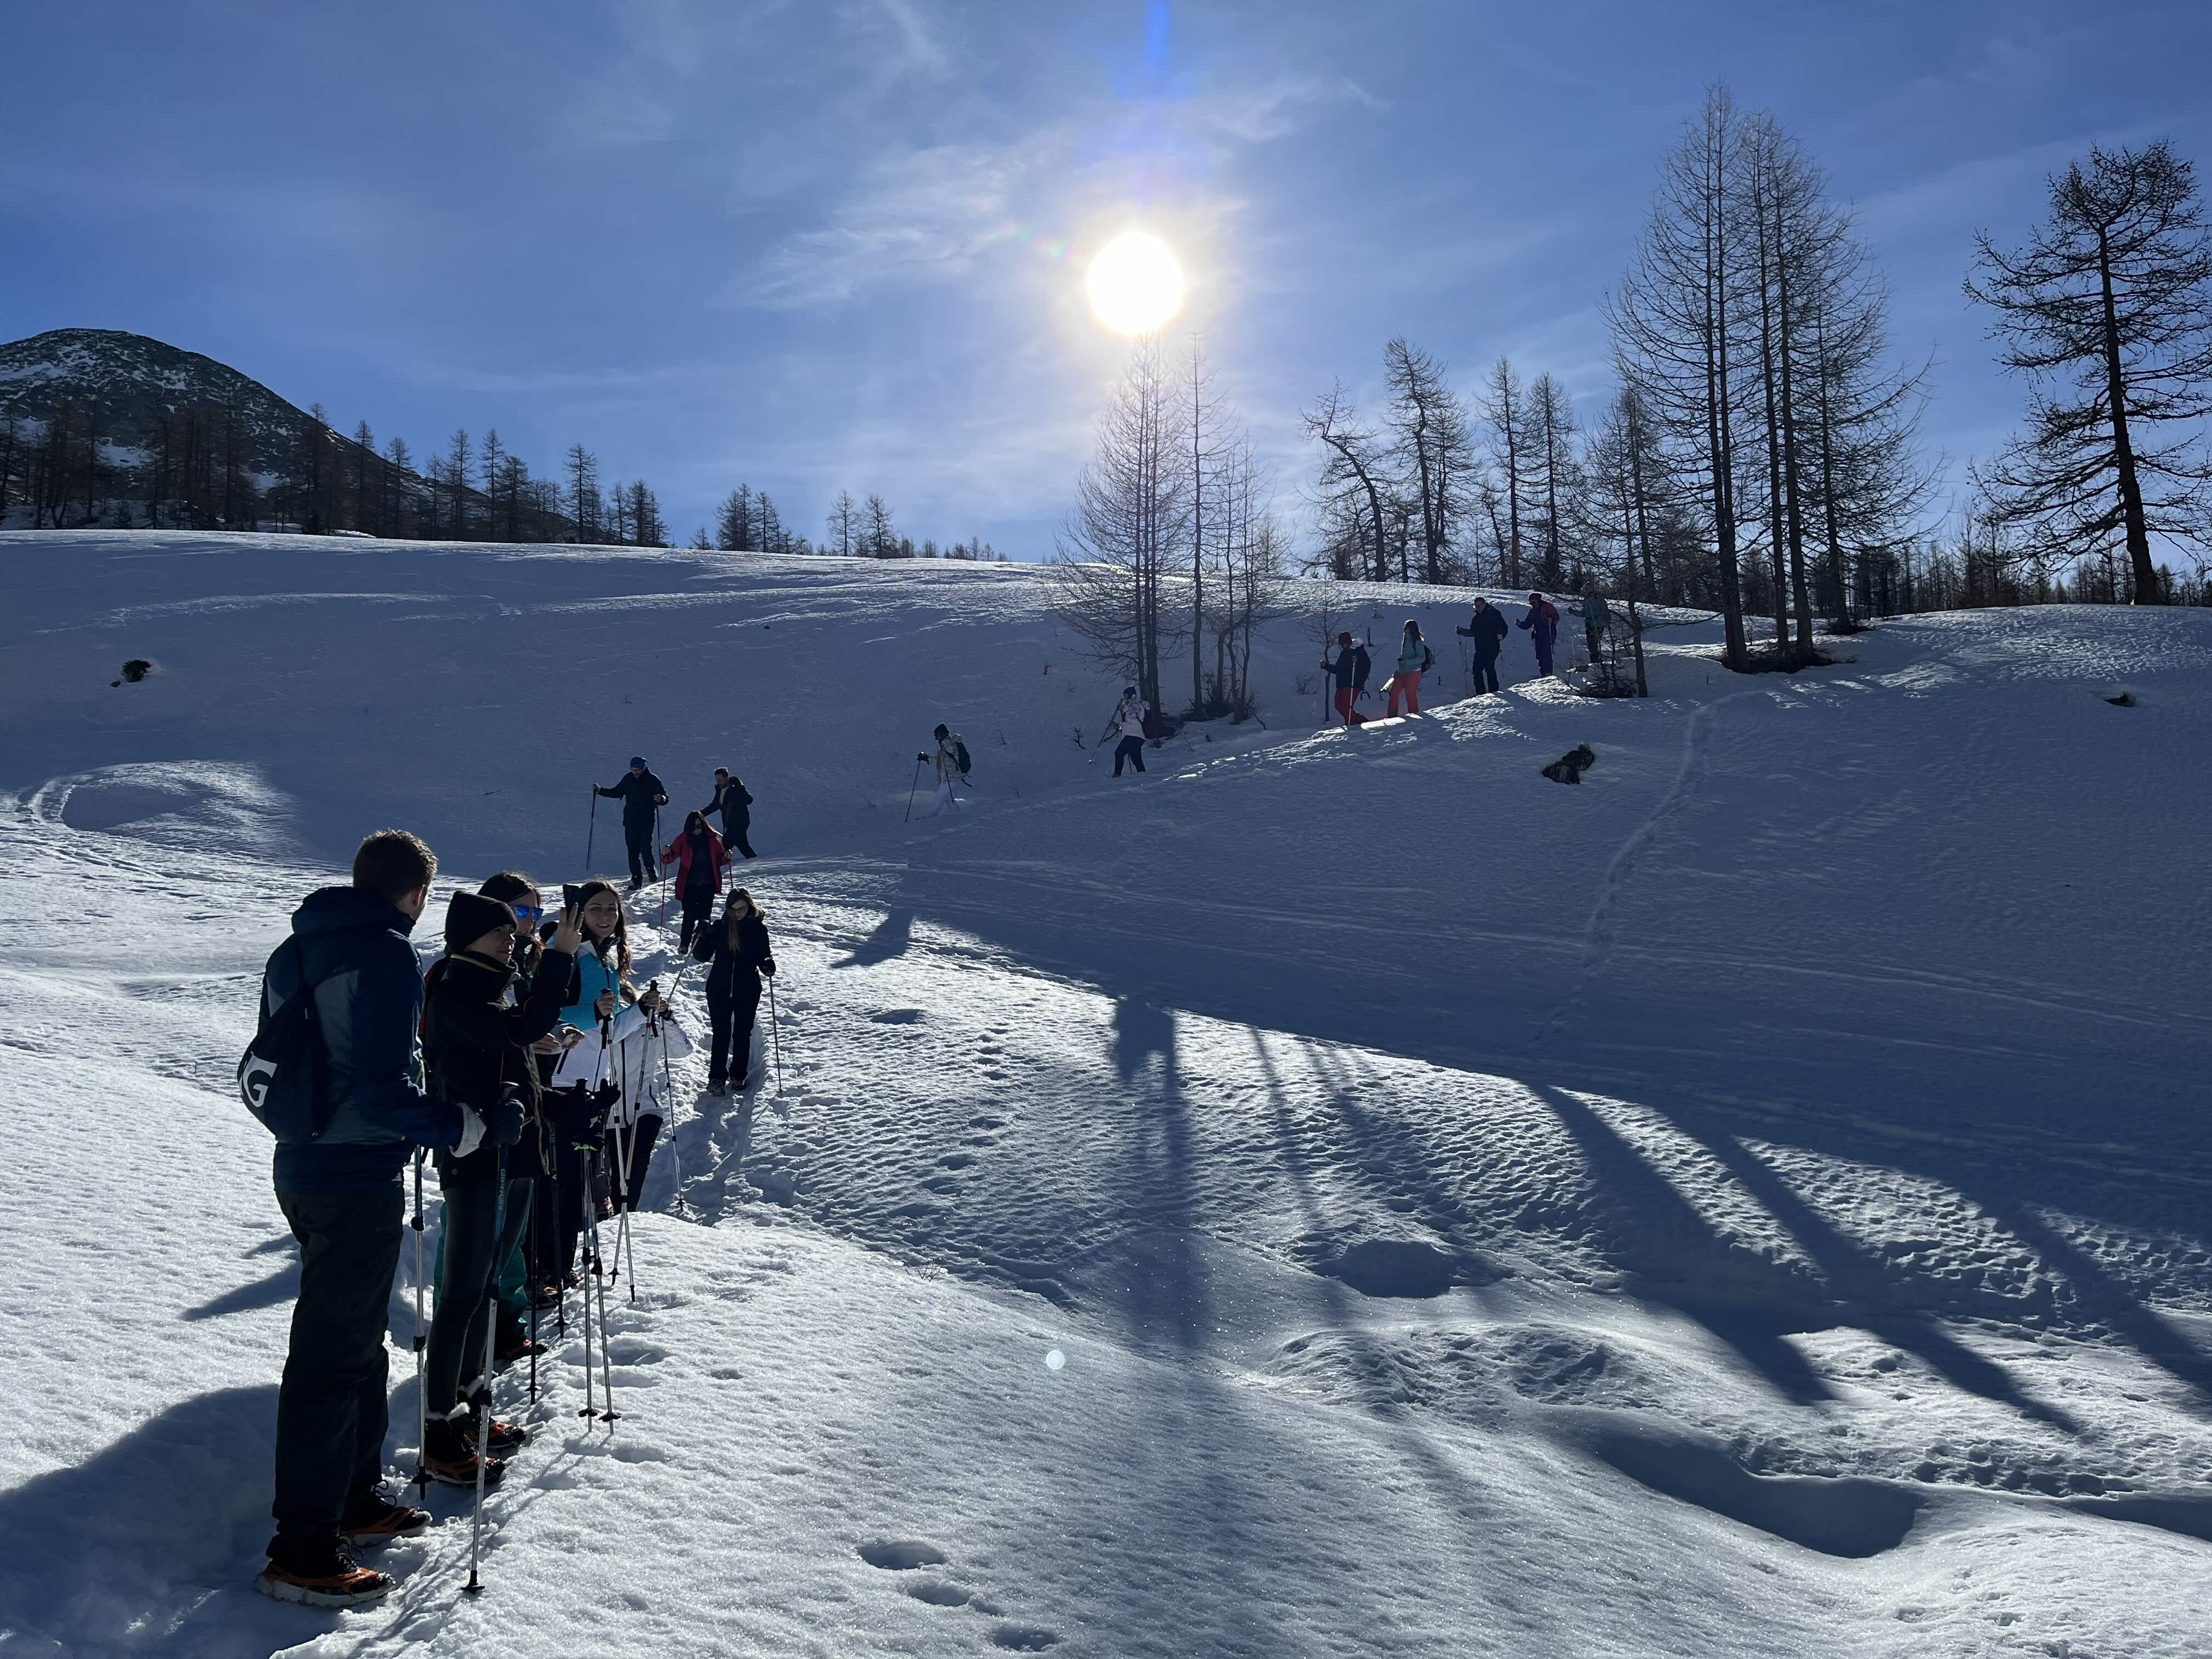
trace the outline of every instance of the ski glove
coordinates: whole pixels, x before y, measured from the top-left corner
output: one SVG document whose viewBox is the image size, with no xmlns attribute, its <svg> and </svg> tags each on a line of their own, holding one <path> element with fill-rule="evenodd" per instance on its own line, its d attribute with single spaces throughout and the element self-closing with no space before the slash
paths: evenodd
<svg viewBox="0 0 2212 1659">
<path fill-rule="evenodd" d="M 525 1109 L 518 1090 L 509 1085 L 489 1114 L 485 1124 L 485 1137 L 495 1146 L 509 1149 L 518 1144 L 521 1137 L 525 1117 Z"/>
</svg>

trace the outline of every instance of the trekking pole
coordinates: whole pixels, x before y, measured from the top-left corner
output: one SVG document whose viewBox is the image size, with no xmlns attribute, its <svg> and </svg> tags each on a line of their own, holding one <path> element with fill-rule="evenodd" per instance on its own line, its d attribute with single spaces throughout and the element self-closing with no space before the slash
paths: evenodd
<svg viewBox="0 0 2212 1659">
<path fill-rule="evenodd" d="M 580 1182 L 581 1233 L 586 1271 L 596 1273 L 597 1237 L 588 1169 Z M 588 1279 L 581 1283 L 583 1304 L 582 1322 L 586 1355 L 586 1406 L 577 1413 L 590 1420 L 599 1416 L 594 1404 L 591 1308 L 591 1298 Z M 580 1141 L 579 1152 L 585 1152 Z M 565 1310 L 565 1286 L 562 1303 Z"/>
<path fill-rule="evenodd" d="M 605 1303 L 605 1281 L 600 1266 L 602 1256 L 598 1220 L 595 1210 L 592 1224 L 593 1265 L 591 1285 L 586 1291 L 587 1303 L 593 1287 L 597 1291 L 600 1333 L 599 1353 L 602 1372 L 602 1396 L 605 1402 L 599 1416 L 611 1428 L 620 1414 L 614 1409 L 611 1393 L 611 1342 Z"/>
<path fill-rule="evenodd" d="M 918 756 L 913 777 L 910 782 L 909 799 L 906 808 L 905 821 L 910 822 L 914 797 L 918 786 L 919 773 L 923 763 L 923 757 Z"/>
<path fill-rule="evenodd" d="M 653 814 L 653 850 L 655 860 L 653 872 L 660 889 L 656 926 L 665 926 L 667 884 L 660 879 L 659 862 L 660 850 L 661 823 L 659 810 L 656 805 Z"/>
<path fill-rule="evenodd" d="M 777 1012 L 775 991 L 775 979 L 772 975 L 767 980 L 771 1006 L 771 1027 L 772 1046 L 777 1077 L 777 1095 L 780 1099 L 783 1093 L 783 1083 L 781 1065 L 780 1042 L 780 1019 Z"/>
<path fill-rule="evenodd" d="M 418 1400 L 418 1449 L 415 1483 L 418 1487 L 418 1498 L 427 1496 L 428 1476 L 423 1449 L 427 1436 L 427 1397 L 424 1392 L 424 1369 L 427 1340 L 424 1307 L 425 1276 L 424 1216 L 422 1207 L 422 1165 L 427 1152 L 418 1146 L 414 1156 L 414 1210 L 410 1224 L 415 1235 L 415 1326 L 413 1337 Z"/>
<path fill-rule="evenodd" d="M 587 833 L 587 851 L 584 873 L 587 878 L 591 874 L 593 849 L 595 846 L 596 817 L 596 808 L 599 797 L 598 787 L 593 786 L 589 827 Z"/>
<path fill-rule="evenodd" d="M 483 1503 L 487 1483 L 488 1455 L 492 1402 L 490 1381 L 494 1362 L 496 1327 L 496 1288 L 500 1263 L 498 1243 L 503 1231 L 507 1201 L 507 1147 L 498 1149 L 493 1247 L 484 1291 L 485 1343 L 483 1356 L 483 1371 L 478 1380 L 477 1462 L 474 1506 L 471 1526 L 469 1578 L 464 1588 L 467 1595 L 481 1594 L 478 1570 Z"/>
<path fill-rule="evenodd" d="M 526 1282 L 525 1295 L 528 1310 L 528 1331 L 530 1348 L 529 1402 L 534 1408 L 538 1396 L 539 1314 L 538 1302 L 540 1281 L 538 1275 L 538 1231 L 544 1207 L 539 1189 L 543 1183 L 539 1177 L 533 1177 L 526 1222 L 527 1241 L 525 1248 Z M 539 1170 L 542 1177 L 544 1164 L 544 1140 L 541 1118 L 539 1145 Z"/>
</svg>

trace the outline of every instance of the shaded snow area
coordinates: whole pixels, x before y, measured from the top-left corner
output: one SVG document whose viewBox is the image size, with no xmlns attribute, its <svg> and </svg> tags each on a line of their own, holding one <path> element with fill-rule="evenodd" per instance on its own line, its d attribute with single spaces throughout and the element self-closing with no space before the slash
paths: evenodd
<svg viewBox="0 0 2212 1659">
<path fill-rule="evenodd" d="M 1255 656 L 1264 726 L 1194 727 L 1115 785 L 1096 742 L 1119 686 L 1054 625 L 1032 569 L 89 532 L 0 536 L 0 1075 L 15 1267 L 0 1282 L 12 1429 L 0 1442 L 0 1651 L 80 1654 L 1425 1656 L 2196 1656 L 2212 1654 L 2212 1036 L 2208 1036 L 2212 612 L 2058 608 L 1919 617 L 1834 643 L 1851 660 L 1794 677 L 1726 675 L 1709 625 L 1656 631 L 1647 702 L 1582 699 L 1509 644 L 1505 695 L 1468 702 L 1451 634 L 1462 592 L 1338 588 L 1334 618 L 1388 645 L 1413 603 L 1443 662 L 1419 718 L 1322 732 L 1310 586 Z M 549 884 L 586 874 L 587 796 L 636 751 L 692 806 L 724 761 L 757 797 L 749 866 L 783 967 L 743 1098 L 701 1098 L 704 1054 L 690 1060 L 611 1320 L 617 1424 L 586 1429 L 575 1327 L 530 1407 L 511 1373 L 500 1399 L 542 1431 L 489 1504 L 488 1593 L 465 1599 L 467 1505 L 435 1491 L 436 1528 L 380 1557 L 404 1582 L 378 1608 L 321 1615 L 260 1599 L 276 1389 L 297 1267 L 268 1183 L 269 1143 L 230 1090 L 261 963 L 304 891 L 335 878 L 366 830 L 414 827 L 445 860 L 425 951 L 451 885 L 516 863 Z M 915 753 L 939 718 L 967 738 L 975 783 L 951 817 L 902 822 Z M 394 1475 L 413 1465 L 412 1280 L 392 1295 Z M 677 967 L 650 891 L 631 902 L 641 981 Z M 1577 788 L 1538 775 L 1578 741 L 1598 757 Z"/>
</svg>

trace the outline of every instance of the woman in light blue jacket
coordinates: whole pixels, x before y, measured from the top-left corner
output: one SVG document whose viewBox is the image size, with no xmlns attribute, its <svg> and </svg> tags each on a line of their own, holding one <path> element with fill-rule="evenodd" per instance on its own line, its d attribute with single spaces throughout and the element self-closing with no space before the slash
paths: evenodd
<svg viewBox="0 0 2212 1659">
<path fill-rule="evenodd" d="M 1416 619 L 1409 618 L 1405 623 L 1401 648 L 1396 659 L 1396 671 L 1386 687 L 1389 697 L 1385 718 L 1397 715 L 1401 694 L 1408 714 L 1419 714 L 1418 694 L 1421 678 L 1433 659 Z"/>
</svg>

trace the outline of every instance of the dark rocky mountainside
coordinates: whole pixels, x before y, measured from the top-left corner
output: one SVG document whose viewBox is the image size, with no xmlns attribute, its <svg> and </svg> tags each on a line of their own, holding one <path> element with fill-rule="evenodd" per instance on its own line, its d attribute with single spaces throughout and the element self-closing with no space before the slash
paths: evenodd
<svg viewBox="0 0 2212 1659">
<path fill-rule="evenodd" d="M 63 410 L 109 450 L 137 450 L 140 459 L 155 453 L 163 441 L 163 425 L 196 410 L 210 431 L 234 422 L 237 464 L 245 472 L 267 477 L 290 472 L 308 415 L 260 383 L 223 363 L 147 337 L 116 330 L 60 329 L 0 345 L 0 415 L 45 424 Z"/>
</svg>

